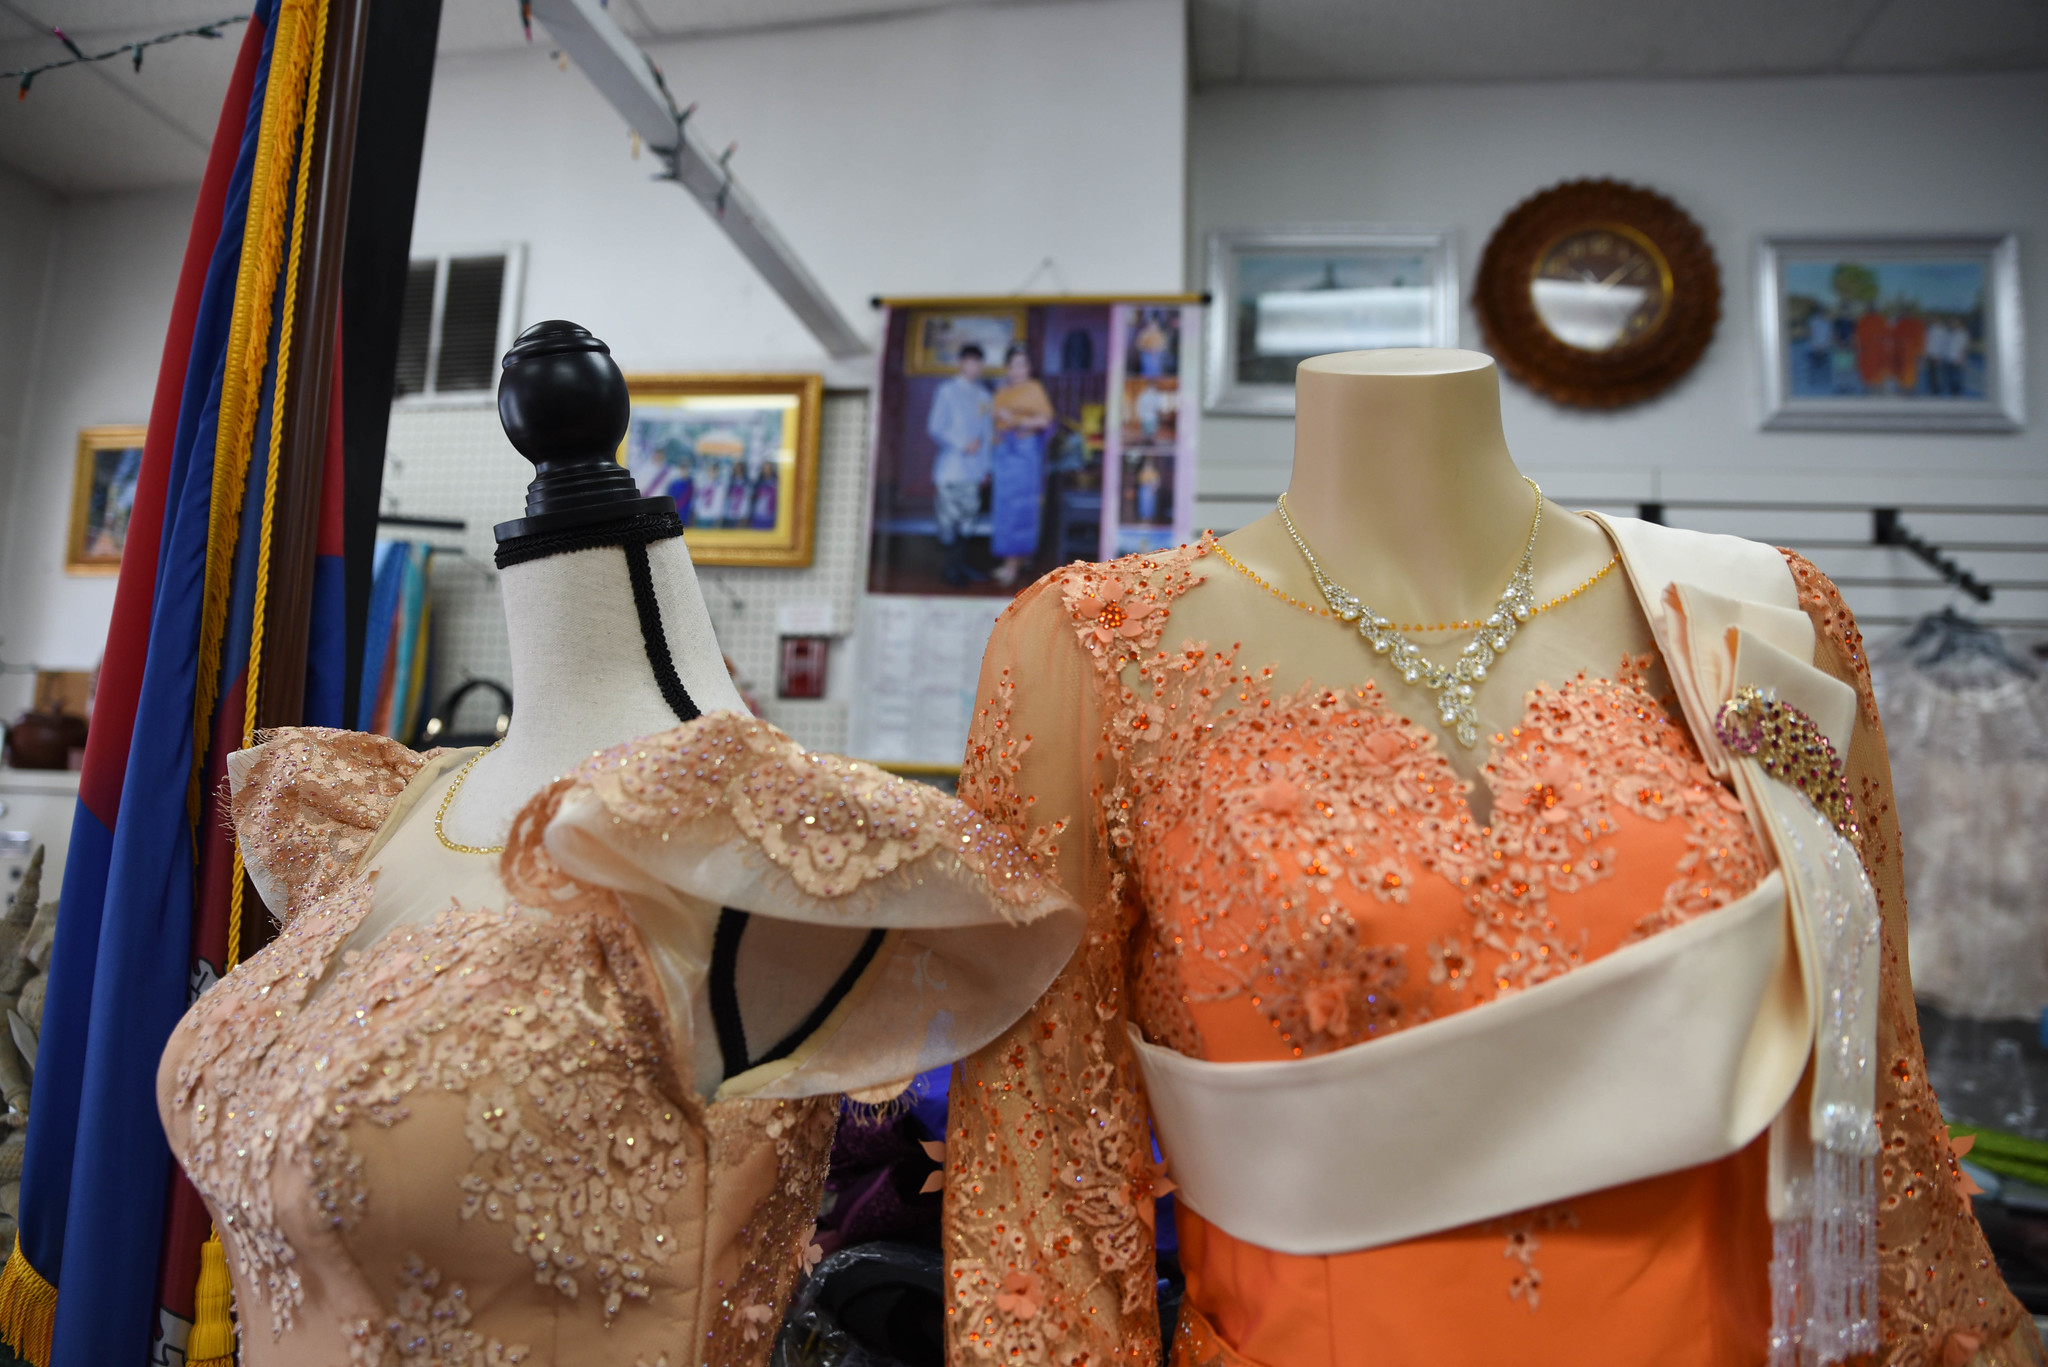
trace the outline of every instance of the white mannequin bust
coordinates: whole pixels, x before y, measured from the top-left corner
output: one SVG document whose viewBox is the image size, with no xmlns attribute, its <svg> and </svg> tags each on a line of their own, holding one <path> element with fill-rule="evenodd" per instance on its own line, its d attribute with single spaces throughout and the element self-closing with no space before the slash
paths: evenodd
<svg viewBox="0 0 2048 1367">
<path fill-rule="evenodd" d="M 503 741 L 476 761 L 448 801 L 440 828 L 449 842 L 486 849 L 506 844 L 514 819 L 536 794 L 595 753 L 721 712 L 749 712 L 724 664 L 676 512 L 669 500 L 642 498 L 630 475 L 610 458 L 627 429 L 631 409 L 624 381 L 603 343 L 575 324 L 554 320 L 530 327 L 507 356 L 498 405 L 508 436 L 538 471 L 527 491 L 525 517 L 498 525 L 500 577 L 511 654 L 513 710 Z M 764 1058 L 783 1056 L 847 990 L 875 931 L 810 924 L 721 909 L 707 993 L 690 1003 L 694 1079 L 703 1094 Z M 732 1008 L 721 1025 L 713 999 L 723 992 Z"/>
<path fill-rule="evenodd" d="M 448 838 L 465 845 L 502 844 L 517 813 L 536 792 L 599 750 L 675 727 L 680 721 L 662 694 L 648 659 L 629 579 L 626 552 L 617 546 L 599 546 L 509 566 L 500 575 L 511 653 L 514 712 L 502 745 L 478 761 L 443 819 Z M 679 535 L 646 546 L 665 638 L 680 681 L 701 712 L 748 711 L 726 669 L 685 542 Z"/>
<path fill-rule="evenodd" d="M 1308 359 L 1297 368 L 1295 447 L 1287 500 L 1291 515 L 1331 578 L 1398 622 L 1427 623 L 1467 619 L 1491 608 L 1527 544 L 1535 496 L 1513 460 L 1502 426 L 1497 366 L 1485 353 L 1457 349 L 1403 348 L 1339 353 Z M 1217 567 L 1227 591 L 1176 606 L 1177 617 L 1188 638 L 1242 642 L 1244 659 L 1276 665 L 1279 688 L 1310 682 L 1340 688 L 1374 679 L 1388 705 L 1435 730 L 1432 697 L 1402 683 L 1353 630 L 1285 606 L 1226 567 Z M 1584 669 L 1609 678 L 1624 659 L 1653 650 L 1653 640 L 1624 575 L 1611 572 L 1579 597 L 1530 623 L 1498 662 L 1476 701 L 1482 728 L 1490 733 L 1518 723 L 1528 689 L 1561 682 Z M 1586 582 L 1615 556 L 1614 548 L 1597 524 L 1547 500 L 1533 555 L 1534 595 L 1543 603 Z M 1222 538 L 1232 555 L 1283 593 L 1313 605 L 1323 601 L 1307 566 L 1277 513 L 1269 513 Z M 1416 632 L 1424 652 L 1439 662 L 1455 658 L 1469 631 Z M 1474 778 L 1489 756 L 1486 748 L 1447 744 L 1443 752 L 1463 776 Z"/>
</svg>

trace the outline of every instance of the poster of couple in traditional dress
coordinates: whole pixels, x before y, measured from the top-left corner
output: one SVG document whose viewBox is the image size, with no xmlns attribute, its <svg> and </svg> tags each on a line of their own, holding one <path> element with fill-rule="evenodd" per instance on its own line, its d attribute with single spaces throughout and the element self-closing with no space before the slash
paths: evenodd
<svg viewBox="0 0 2048 1367">
<path fill-rule="evenodd" d="M 1197 404 L 1184 401 L 1188 343 L 1199 329 L 1199 299 L 1185 296 L 1104 296 L 890 301 L 873 420 L 867 579 L 859 633 L 860 679 L 850 718 L 850 746 L 862 757 L 895 764 L 957 765 L 965 741 L 981 651 L 996 616 L 1011 598 L 1060 565 L 1170 548 L 1190 537 Z"/>
<path fill-rule="evenodd" d="M 1007 598 L 1060 564 L 1171 546 L 1186 538 L 1192 513 L 1193 414 L 1181 406 L 1182 344 L 1196 326 L 1197 303 L 1171 298 L 902 301 L 890 309 L 875 418 L 868 590 L 874 593 Z"/>
</svg>

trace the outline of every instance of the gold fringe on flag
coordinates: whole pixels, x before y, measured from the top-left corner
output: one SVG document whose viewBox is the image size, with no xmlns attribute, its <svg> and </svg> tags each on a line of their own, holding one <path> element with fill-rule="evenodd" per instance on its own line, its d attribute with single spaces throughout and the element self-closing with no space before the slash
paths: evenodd
<svg viewBox="0 0 2048 1367">
<path fill-rule="evenodd" d="M 294 170 L 300 165 L 301 128 L 311 134 L 310 102 L 317 98 L 319 70 L 315 54 L 324 40 L 326 0 L 282 0 L 277 10 L 271 60 L 257 142 L 224 371 L 217 432 L 195 697 L 193 769 L 188 788 L 188 809 L 195 826 L 200 817 L 203 777 L 210 751 L 212 714 L 219 697 L 221 658 L 239 522 L 268 357 L 268 339 L 285 245 Z M 281 375 L 272 402 L 281 404 L 285 392 Z"/>
<path fill-rule="evenodd" d="M 227 1268 L 224 1248 L 215 1229 L 201 1247 L 201 1260 L 195 1295 L 195 1320 L 186 1344 L 186 1367 L 234 1367 L 236 1333 L 232 1318 L 232 1285 Z"/>
<path fill-rule="evenodd" d="M 286 263 L 267 468 L 261 515 L 241 743 L 245 749 L 254 743 L 260 688 L 276 498 L 282 460 L 283 424 L 295 329 L 295 318 L 306 228 L 308 188 L 318 122 L 320 95 L 318 74 L 323 70 L 328 11 L 327 0 L 317 0 L 310 57 L 313 76 L 306 98 L 299 163 L 303 169 L 296 182 L 289 256 Z M 224 973 L 236 967 L 240 958 L 247 882 L 238 839 L 233 846 L 229 915 Z M 247 454 L 245 450 L 242 475 L 246 479 Z"/>
<path fill-rule="evenodd" d="M 18 1232 L 12 1251 L 0 1272 L 0 1339 L 21 1358 L 40 1367 L 50 1367 L 55 1311 L 57 1302 L 57 1289 L 37 1272 L 22 1252 Z"/>
</svg>

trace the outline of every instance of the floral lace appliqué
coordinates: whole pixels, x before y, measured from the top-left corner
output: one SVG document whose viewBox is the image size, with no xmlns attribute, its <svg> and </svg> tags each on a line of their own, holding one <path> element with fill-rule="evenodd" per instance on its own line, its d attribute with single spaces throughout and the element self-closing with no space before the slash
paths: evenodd
<svg viewBox="0 0 2048 1367">
<path fill-rule="evenodd" d="M 768 723 L 720 712 L 669 732 L 603 752 L 554 786 L 546 812 L 580 786 L 593 790 L 616 818 L 666 834 L 689 822 L 726 819 L 809 897 L 843 899 L 918 861 L 946 862 L 985 882 L 1018 920 L 1047 896 L 1027 854 L 999 828 L 930 786 L 897 777 L 866 763 L 810 752 Z"/>
<path fill-rule="evenodd" d="M 1328 1052 L 1535 984 L 1586 961 L 1586 941 L 1558 900 L 1612 877 L 1624 857 L 1624 818 L 1671 825 L 1680 847 L 1660 901 L 1634 925 L 1643 936 L 1727 904 L 1760 881 L 1765 864 L 1736 798 L 1711 777 L 1687 735 L 1639 685 L 1582 678 L 1531 693 L 1522 723 L 1499 737 L 1482 776 L 1494 801 L 1491 825 L 1479 826 L 1434 735 L 1392 710 L 1371 684 L 1346 694 L 1308 689 L 1274 700 L 1264 678 L 1230 668 L 1227 657 L 1187 653 L 1154 672 L 1152 696 L 1169 718 L 1155 743 L 1134 750 L 1135 862 L 1152 950 L 1137 967 L 1141 1023 L 1154 1038 L 1199 1054 L 1199 1034 L 1181 1004 L 1249 998 L 1295 1057 Z M 1461 925 L 1433 922 L 1420 901 L 1462 909 Z"/>
<path fill-rule="evenodd" d="M 801 1268 L 835 1126 L 834 1098 L 700 1103 L 677 1082 L 638 938 L 607 896 L 565 900 L 549 914 L 450 905 L 426 922 L 396 926 L 367 950 L 341 952 L 372 904 L 378 876 L 352 868 L 418 758 L 402 752 L 393 777 L 356 776 L 341 799 L 314 791 L 313 771 L 392 762 L 383 755 L 319 757 L 333 736 L 294 731 L 253 758 L 236 797 L 246 839 L 273 824 L 267 803 L 340 810 L 346 818 L 309 840 L 280 829 L 294 870 L 314 879 L 294 893 L 284 932 L 200 999 L 187 1018 L 168 1098 L 178 1156 L 220 1219 L 250 1315 L 261 1304 L 276 1336 L 294 1327 L 308 1284 L 279 1202 L 302 1200 L 319 1221 L 344 1235 L 369 1216 L 479 1228 L 549 1296 L 593 1303 L 605 1321 L 658 1294 L 703 1304 L 716 1321 L 689 1360 L 734 1367 L 765 1361 L 769 1345 L 748 1306 L 780 1311 Z M 514 1364 L 527 1350 L 488 1334 L 484 1308 L 421 1259 L 412 1259 L 393 1288 L 386 1317 L 339 1325 L 352 1363 Z M 411 1212 L 376 1207 L 359 1145 L 432 1105 L 462 1133 L 445 1207 Z M 725 1181 L 750 1202 L 729 1245 L 735 1277 L 700 1287 L 704 1203 Z"/>
<path fill-rule="evenodd" d="M 1494 1222 L 1488 1227 L 1504 1229 L 1506 1239 L 1501 1255 L 1516 1266 L 1506 1289 L 1509 1297 L 1525 1304 L 1531 1313 L 1536 1312 L 1540 1304 L 1543 1275 L 1536 1259 L 1541 1247 L 1541 1234 L 1555 1228 L 1576 1229 L 1579 1223 L 1576 1213 L 1567 1205 L 1555 1205 L 1524 1212 Z"/>
<path fill-rule="evenodd" d="M 392 1314 L 380 1325 L 362 1319 L 343 1325 L 343 1336 L 348 1345 L 350 1367 L 518 1367 L 532 1356 L 527 1344 L 508 1345 L 468 1329 L 474 1315 L 466 1289 L 458 1284 L 444 1284 L 440 1271 L 427 1267 L 417 1254 L 411 1254 L 401 1271 Z"/>
</svg>

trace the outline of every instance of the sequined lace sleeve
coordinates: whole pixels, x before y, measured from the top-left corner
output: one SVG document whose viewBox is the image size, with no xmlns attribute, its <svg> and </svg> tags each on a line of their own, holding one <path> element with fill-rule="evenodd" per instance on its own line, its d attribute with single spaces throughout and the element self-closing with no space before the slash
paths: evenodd
<svg viewBox="0 0 2048 1367">
<path fill-rule="evenodd" d="M 796 1097 L 875 1087 L 954 1060 L 989 1041 L 1021 1015 L 1053 979 L 1081 936 L 1081 911 L 1032 861 L 1004 827 L 938 790 L 835 755 L 812 753 L 765 720 L 719 713 L 596 755 L 537 797 L 516 820 L 500 865 L 508 890 L 531 906 L 618 908 L 669 954 L 689 961 L 683 982 L 704 970 L 721 907 L 801 925 L 889 932 L 842 1009 L 784 1065 L 728 1081 L 720 1096 Z M 798 936 L 757 953 L 800 953 L 808 937 Z"/>
<path fill-rule="evenodd" d="M 2032 1320 L 2004 1285 L 1972 1211 L 1926 1071 L 1906 953 L 1906 918 L 1898 827 L 1885 744 L 1856 623 L 1833 583 L 1805 559 L 1789 551 L 1785 555 L 1819 639 L 1817 664 L 1856 689 L 1861 706 L 1847 759 L 1848 778 L 1863 837 L 1863 858 L 1883 909 L 1883 947 L 1880 976 L 1878 1117 L 1882 1132 L 1879 1233 L 1882 1262 L 1880 1289 L 1884 1363 L 1960 1367 L 1973 1361 L 1993 1367 L 2044 1361 Z"/>
<path fill-rule="evenodd" d="M 325 728 L 286 728 L 264 733 L 258 745 L 229 755 L 228 764 L 232 819 L 246 869 L 264 901 L 280 921 L 289 921 L 303 899 L 321 896 L 347 873 L 368 845 L 414 774 L 428 758 L 384 736 Z"/>
<path fill-rule="evenodd" d="M 1124 803 L 1118 742 L 1107 720 L 1121 693 L 1114 668 L 1123 651 L 1155 642 L 1166 614 L 1129 575 L 1101 565 L 1062 571 L 1023 594 L 998 623 L 985 658 L 960 791 L 962 798 L 1011 831 L 1024 849 L 1085 905 L 1089 920 L 1081 949 L 1029 1016 L 955 1071 L 947 1148 L 944 1229 L 951 1295 L 948 1328 L 951 1361 L 957 1366 L 1158 1361 L 1149 1133 L 1125 1032 L 1127 948 L 1135 910 L 1112 846 Z"/>
</svg>

